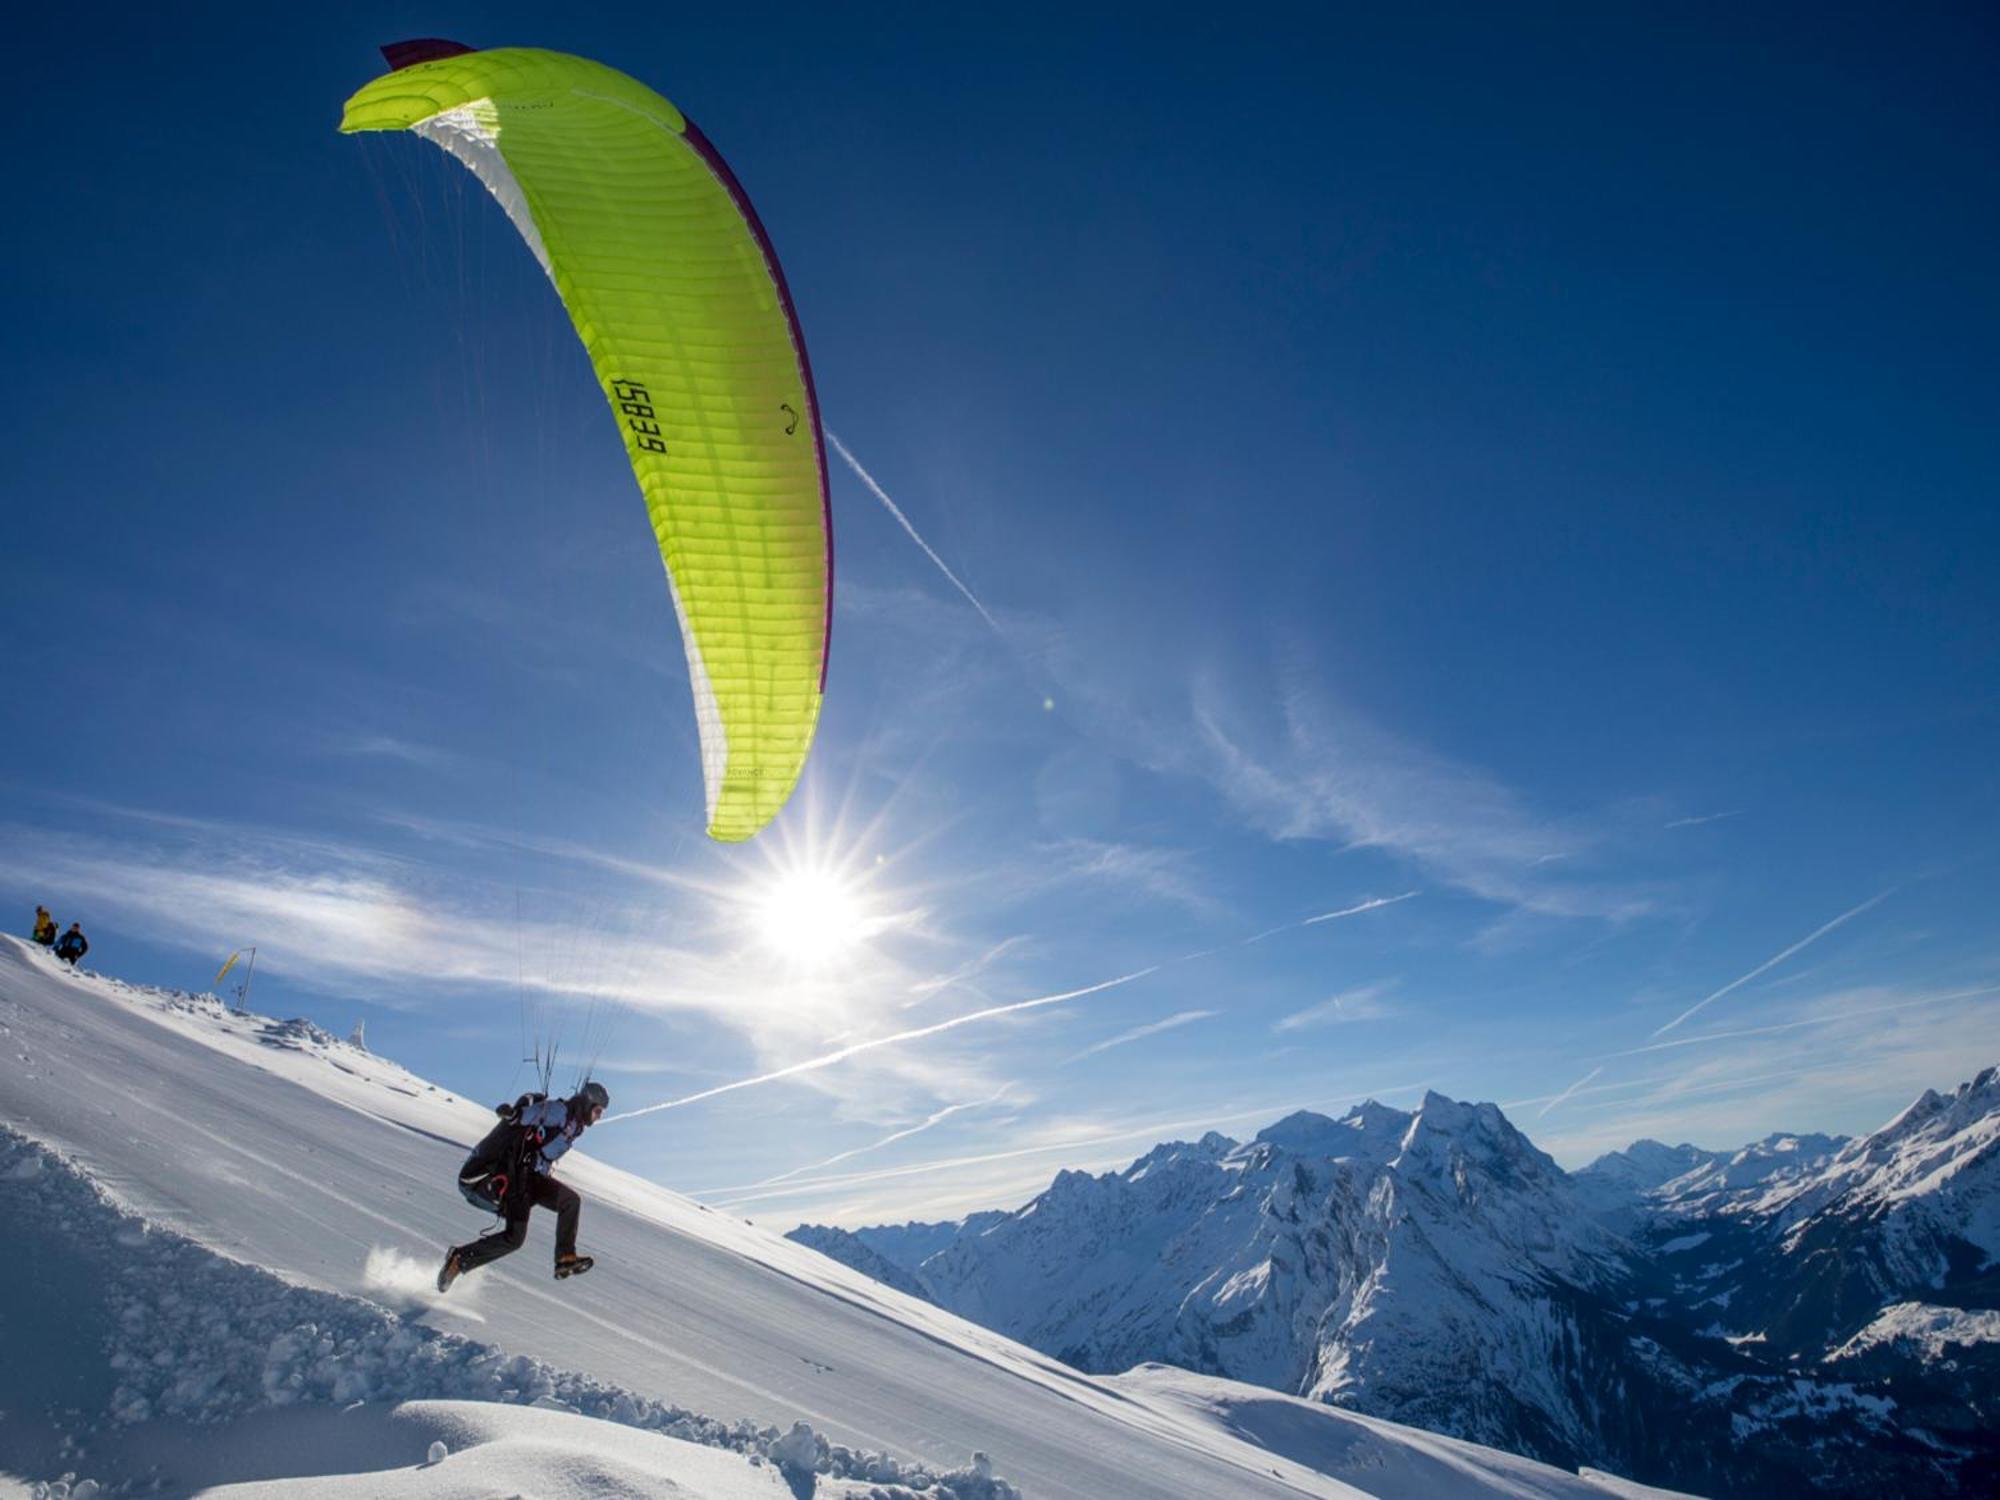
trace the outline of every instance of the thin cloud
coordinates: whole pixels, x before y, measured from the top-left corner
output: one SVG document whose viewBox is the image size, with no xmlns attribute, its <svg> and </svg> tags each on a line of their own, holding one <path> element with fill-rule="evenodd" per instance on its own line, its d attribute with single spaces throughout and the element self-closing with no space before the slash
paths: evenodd
<svg viewBox="0 0 2000 1500">
<path fill-rule="evenodd" d="M 1182 851 L 1073 838 L 1053 846 L 1051 853 L 1062 862 L 1055 874 L 1068 880 L 1101 881 L 1130 888 L 1205 916 L 1213 916 L 1221 905 L 1200 886 L 1191 858 Z"/>
<path fill-rule="evenodd" d="M 1315 1005 L 1288 1015 L 1275 1022 L 1272 1029 L 1281 1033 L 1310 1028 L 1382 1019 L 1394 1013 L 1393 1007 L 1386 1003 L 1385 997 L 1394 987 L 1393 982 L 1382 982 L 1345 991 Z"/>
<path fill-rule="evenodd" d="M 467 849 L 503 850 L 516 854 L 535 854 L 674 889 L 697 890 L 700 884 L 666 866 L 619 857 L 585 844 L 520 832 L 509 832 L 466 821 L 437 819 L 399 812 L 377 812 L 374 821 L 421 838 Z"/>
<path fill-rule="evenodd" d="M 1548 1096 L 1548 1106 L 1538 1113 L 1538 1119 L 1561 1101 L 1626 1094 L 1640 1094 L 1645 1097 L 1620 1107 L 1631 1109 L 1732 1092 L 1761 1084 L 1797 1078 L 1823 1069 L 1803 1066 L 1771 1071 L 1732 1075 L 1724 1078 L 1648 1077 L 1603 1084 L 1592 1084 L 1595 1073 L 1577 1081 L 1558 1095 Z M 1619 1131 L 1633 1131 L 1624 1137 L 1626 1143 L 1654 1131 L 1620 1124 Z M 1543 1101 L 1539 1098 L 1511 1102 L 1502 1109 L 1519 1107 Z M 1677 1129 L 1668 1133 L 1685 1133 Z"/>
<path fill-rule="evenodd" d="M 328 746 L 331 754 L 351 757 L 393 760 L 427 769 L 445 769 L 463 764 L 465 758 L 455 752 L 378 733 L 337 738 Z"/>
<path fill-rule="evenodd" d="M 1162 1020 L 1136 1027 L 1104 1041 L 1083 1049 L 1062 1060 L 1062 1066 L 1180 1027 L 1217 1016 L 1219 1012 L 1211 1010 L 1190 1010 L 1177 1013 Z"/>
<path fill-rule="evenodd" d="M 1743 809 L 1735 809 L 1716 813 L 1679 818 L 1665 823 L 1663 829 L 1670 830 L 1703 825 L 1734 818 L 1742 815 Z"/>
<path fill-rule="evenodd" d="M 1714 991 L 1651 1034 L 1655 1039 L 1675 1029 L 1708 1006 L 1785 961 L 1852 919 L 1866 912 L 1890 896 L 1898 888 L 1892 887 L 1846 911 L 1736 979 Z"/>
<path fill-rule="evenodd" d="M 720 903 L 664 916 L 654 903 L 579 899 L 538 891 L 524 904 L 518 887 L 324 840 L 287 838 L 252 829 L 166 825 L 184 837 L 172 844 L 108 842 L 81 835 L 19 829 L 0 839 L 0 883 L 47 892 L 90 910 L 100 925 L 202 956 L 207 974 L 233 946 L 259 945 L 259 967 L 323 992 L 357 993 L 390 1007 L 413 1008 L 476 989 L 515 998 L 520 1008 L 610 1002 L 646 1012 L 698 1012 L 763 1047 L 796 1037 L 802 1025 L 864 1024 L 876 1002 L 908 981 L 890 954 L 868 951 L 832 982 L 792 975 L 732 930 Z M 678 943 L 656 935 L 663 926 L 691 928 L 695 936 Z"/>
<path fill-rule="evenodd" d="M 1800 1029 L 1832 1025 L 1852 1019 L 1895 1012 L 2000 993 L 2000 985 L 1921 997 L 1886 1005 L 1874 1006 L 1768 1025 L 1705 1034 L 1650 1044 L 1606 1055 L 1611 1058 L 1635 1056 L 1717 1042 L 1781 1033 Z"/>
<path fill-rule="evenodd" d="M 1243 715 L 1232 715 L 1214 683 L 1203 683 L 1194 706 L 1194 765 L 1236 808 L 1277 839 L 1337 839 L 1344 848 L 1381 848 L 1416 863 L 1448 885 L 1496 903 L 1550 916 L 1631 919 L 1654 909 L 1656 899 L 1646 892 L 1565 872 L 1592 841 L 1585 830 L 1535 817 L 1511 790 L 1483 771 L 1460 764 L 1404 739 L 1305 686 L 1282 699 L 1283 732 L 1275 741 L 1242 728 Z"/>
<path fill-rule="evenodd" d="M 986 992 L 972 981 L 989 970 L 1002 956 L 1026 941 L 1025 935 L 1017 934 L 1003 939 L 972 959 L 943 974 L 931 976 L 912 983 L 907 991 L 911 997 L 902 1008 L 912 1008 L 952 988 L 962 987 L 984 998 Z"/>
</svg>

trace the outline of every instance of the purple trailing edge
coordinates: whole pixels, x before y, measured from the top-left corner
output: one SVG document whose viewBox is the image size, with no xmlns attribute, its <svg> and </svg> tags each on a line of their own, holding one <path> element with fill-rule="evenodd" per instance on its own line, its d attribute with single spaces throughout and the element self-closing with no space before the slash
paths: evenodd
<svg viewBox="0 0 2000 1500">
<path fill-rule="evenodd" d="M 421 38 L 381 45 L 380 49 L 391 70 L 396 71 L 417 64 L 465 54 L 479 50 L 458 42 L 440 38 Z"/>
<path fill-rule="evenodd" d="M 724 187 L 751 230 L 776 287 L 798 360 L 810 417 L 817 458 L 827 556 L 820 689 L 823 696 L 829 663 L 833 587 L 834 549 L 830 502 L 830 479 L 823 431 L 811 365 L 793 299 L 769 235 L 736 176 L 700 129 L 684 115 L 685 139 Z"/>
</svg>

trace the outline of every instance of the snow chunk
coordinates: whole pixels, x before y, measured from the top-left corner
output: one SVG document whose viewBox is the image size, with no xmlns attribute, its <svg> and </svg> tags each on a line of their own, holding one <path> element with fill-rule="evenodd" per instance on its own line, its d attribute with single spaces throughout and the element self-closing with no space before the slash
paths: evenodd
<svg viewBox="0 0 2000 1500">
<path fill-rule="evenodd" d="M 790 1473 L 811 1473 L 815 1468 L 819 1454 L 819 1439 L 810 1425 L 803 1421 L 795 1421 L 790 1431 L 769 1446 L 765 1454 L 783 1471 Z"/>
</svg>

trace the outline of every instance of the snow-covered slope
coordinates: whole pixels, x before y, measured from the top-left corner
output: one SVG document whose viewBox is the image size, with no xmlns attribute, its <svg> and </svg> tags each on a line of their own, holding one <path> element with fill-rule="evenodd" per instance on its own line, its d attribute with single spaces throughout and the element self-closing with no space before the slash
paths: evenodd
<svg viewBox="0 0 2000 1500">
<path fill-rule="evenodd" d="M 1159 1408 L 1179 1411 L 1190 1422 L 1257 1444 L 1274 1455 L 1315 1471 L 1342 1477 L 1381 1500 L 1423 1500 L 1450 1493 L 1470 1479 L 1508 1493 L 1553 1494 L 1580 1500 L 1612 1494 L 1632 1500 L 1688 1500 L 1686 1494 L 1637 1484 L 1593 1471 L 1551 1482 L 1541 1464 L 1451 1438 L 1411 1433 L 1411 1429 L 1337 1408 L 1159 1364 L 1147 1364 L 1110 1380 L 1115 1387 Z"/>
<path fill-rule="evenodd" d="M 1707 1151 L 1685 1144 L 1673 1148 L 1645 1139 L 1619 1152 L 1608 1153 L 1573 1175 L 1574 1183 L 1600 1217 L 1624 1230 L 1647 1216 L 1672 1215 L 1693 1216 L 1715 1212 L 1762 1195 L 1769 1189 L 1797 1183 L 1819 1171 L 1850 1142 L 1846 1136 L 1776 1133 L 1733 1152 Z"/>
<path fill-rule="evenodd" d="M 448 1184 L 490 1114 L 311 1026 L 229 1013 L 214 1002 L 70 974 L 22 943 L 0 938 L 0 1234 L 11 1273 L 0 1292 L 0 1472 L 53 1483 L 64 1472 L 180 1493 L 227 1481 L 316 1480 L 287 1494 L 449 1495 L 527 1492 L 570 1462 L 614 1493 L 762 1496 L 778 1470 L 789 1493 L 855 1496 L 1026 1497 L 1348 1497 L 1373 1491 L 1296 1464 L 1279 1468 L 1264 1447 L 1078 1372 L 768 1234 L 573 1152 L 563 1174 L 587 1195 L 586 1243 L 601 1259 L 593 1276 L 559 1285 L 547 1279 L 545 1226 L 527 1250 L 438 1299 L 427 1290 L 439 1247 L 480 1227 Z M 1470 1475 L 1444 1495 L 1575 1494 L 1576 1479 L 1545 1468 L 1498 1483 Z M 417 1467 L 418 1439 L 446 1442 L 443 1463 Z M 442 1401 L 507 1405 L 466 1415 Z M 622 1436 L 600 1439 L 591 1420 L 614 1422 Z"/>
<path fill-rule="evenodd" d="M 1926 1227 L 1965 1241 L 1980 1251 L 1987 1265 L 2000 1259 L 2000 1174 L 1993 1170 L 2000 1157 L 2000 1068 L 1988 1068 L 1947 1097 L 1930 1089 L 1896 1118 L 1871 1135 L 1845 1145 L 1818 1171 L 1785 1179 L 1779 1192 L 1767 1194 L 1760 1205 L 1786 1219 L 1794 1236 L 1818 1214 L 1832 1208 L 1851 1218 L 1894 1220 L 1906 1215 L 1919 1216 Z"/>
</svg>

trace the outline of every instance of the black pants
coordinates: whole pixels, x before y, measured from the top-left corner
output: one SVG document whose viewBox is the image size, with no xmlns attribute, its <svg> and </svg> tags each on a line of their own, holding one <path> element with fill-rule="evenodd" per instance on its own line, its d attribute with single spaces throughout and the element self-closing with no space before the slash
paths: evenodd
<svg viewBox="0 0 2000 1500">
<path fill-rule="evenodd" d="M 504 1227 L 463 1246 L 457 1247 L 462 1271 L 468 1271 L 508 1255 L 521 1248 L 525 1241 L 532 1207 L 536 1205 L 556 1211 L 556 1255 L 575 1252 L 581 1205 L 581 1195 L 547 1175 L 537 1172 L 530 1175 L 528 1186 L 529 1203 L 523 1203 L 510 1213 Z"/>
</svg>

